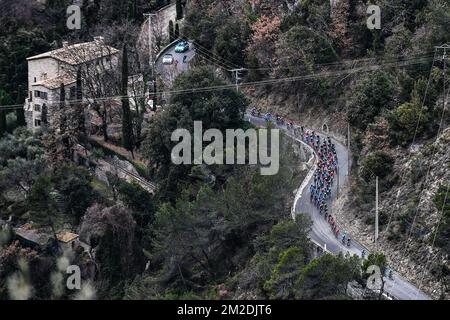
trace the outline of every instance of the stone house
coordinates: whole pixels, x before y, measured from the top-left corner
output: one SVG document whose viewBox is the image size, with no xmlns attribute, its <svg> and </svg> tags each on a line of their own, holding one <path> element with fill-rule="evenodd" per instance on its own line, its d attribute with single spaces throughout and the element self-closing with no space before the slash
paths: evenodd
<svg viewBox="0 0 450 320">
<path fill-rule="evenodd" d="M 35 130 L 41 126 L 43 121 L 47 121 L 50 127 L 54 121 L 55 108 L 59 108 L 61 98 L 60 93 L 61 83 L 65 88 L 65 100 L 76 100 L 76 76 L 78 70 L 84 70 L 85 75 L 92 75 L 98 78 L 107 70 L 113 70 L 117 69 L 119 62 L 119 50 L 105 45 L 103 37 L 95 37 L 94 41 L 69 45 L 68 42 L 63 42 L 63 47 L 58 49 L 27 58 L 28 64 L 28 96 L 25 101 L 24 108 L 27 125 L 30 130 Z M 84 82 L 88 81 L 87 77 L 82 77 L 83 97 L 85 101 L 85 89 L 90 86 Z M 43 119 L 44 112 L 47 115 Z"/>
</svg>

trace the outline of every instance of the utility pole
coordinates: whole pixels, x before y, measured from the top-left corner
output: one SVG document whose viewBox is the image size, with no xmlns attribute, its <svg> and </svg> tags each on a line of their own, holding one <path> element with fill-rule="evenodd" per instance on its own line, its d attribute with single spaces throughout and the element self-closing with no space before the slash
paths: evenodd
<svg viewBox="0 0 450 320">
<path fill-rule="evenodd" d="M 151 24 L 152 17 L 156 16 L 156 14 L 154 13 L 145 13 L 144 16 L 149 18 L 148 19 L 148 34 L 149 56 L 150 78 L 149 80 L 150 82 L 149 88 L 153 86 L 153 111 L 156 111 L 157 99 L 156 73 L 155 72 L 155 62 L 153 56 L 153 45 L 152 32 L 151 28 L 152 26 L 152 22 Z"/>
<path fill-rule="evenodd" d="M 377 243 L 379 232 L 379 213 L 378 200 L 379 189 L 378 191 L 379 179 L 377 175 L 376 178 L 376 186 L 375 205 L 375 245 L 377 245 Z"/>
<path fill-rule="evenodd" d="M 348 152 L 347 167 L 347 175 L 350 176 L 350 169 L 351 163 L 350 165 L 351 159 L 351 149 L 350 151 L 351 146 L 350 142 L 351 138 L 350 134 L 351 134 L 350 126 L 350 122 L 348 122 L 348 131 L 347 136 L 348 134 L 347 143 Z"/>
<path fill-rule="evenodd" d="M 241 68 L 237 69 L 233 69 L 228 71 L 236 73 L 235 74 L 235 79 L 236 91 L 239 92 L 239 81 L 243 79 L 239 77 L 241 76 L 240 75 L 239 73 L 245 70 L 244 68 Z"/>
</svg>

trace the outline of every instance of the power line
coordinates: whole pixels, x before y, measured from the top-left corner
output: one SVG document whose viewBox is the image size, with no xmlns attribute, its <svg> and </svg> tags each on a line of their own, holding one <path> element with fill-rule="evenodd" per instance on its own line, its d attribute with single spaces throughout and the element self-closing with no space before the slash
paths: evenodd
<svg viewBox="0 0 450 320">
<path fill-rule="evenodd" d="M 250 87 L 288 82 L 292 82 L 304 80 L 309 80 L 324 77 L 335 77 L 345 74 L 349 74 L 361 72 L 368 72 L 375 71 L 383 67 L 403 67 L 413 65 L 426 63 L 430 60 L 426 58 L 422 58 L 418 59 L 413 59 L 405 61 L 400 61 L 387 63 L 383 63 L 376 65 L 355 68 L 345 69 L 337 71 L 328 71 L 298 76 L 279 78 L 275 78 L 251 82 L 245 82 L 239 85 L 242 87 Z M 185 89 L 164 91 L 159 94 L 171 94 L 194 93 L 217 91 L 235 88 L 235 84 L 226 84 L 224 85 Z M 130 98 L 147 97 L 155 95 L 155 93 L 147 93 L 149 94 L 127 95 L 121 95 L 96 98 L 88 98 L 85 100 L 70 100 L 65 103 L 70 104 L 91 102 L 101 102 L 113 100 L 119 100 L 123 98 Z M 1 109 L 4 109 L 18 107 L 23 107 L 22 103 L 14 105 L 8 105 L 0 106 Z M 49 105 L 56 105 L 61 102 L 58 100 L 49 100 Z"/>
<path fill-rule="evenodd" d="M 343 65 L 352 63 L 351 64 L 355 65 L 356 64 L 365 62 L 366 63 L 374 63 L 378 60 L 375 58 L 362 58 L 360 59 L 348 60 L 344 60 L 336 62 L 314 64 L 315 69 L 316 68 L 331 67 Z M 245 68 L 246 70 L 253 71 L 265 71 L 286 70 L 290 70 L 294 67 L 298 67 L 299 64 L 285 67 L 277 67 L 255 68 Z M 405 60 L 417 58 L 421 57 L 426 58 L 434 57 L 430 52 L 420 54 L 406 57 L 405 56 Z M 399 59 L 394 57 L 383 60 L 384 62 L 391 61 Z M 301 68 L 307 70 L 308 70 L 308 66 L 302 64 Z"/>
<path fill-rule="evenodd" d="M 444 116 L 445 114 L 448 97 L 445 93 L 445 66 L 446 50 L 450 48 L 449 46 L 440 46 L 435 48 L 437 54 L 437 49 L 444 49 L 443 61 L 444 63 L 444 75 L 443 90 L 444 88 L 443 97 L 443 109 L 438 130 L 434 145 L 438 142 L 443 125 Z M 416 221 L 418 213 L 418 206 L 416 206 L 414 215 L 413 219 L 407 238 L 405 242 L 405 247 L 403 251 L 403 257 L 408 251 L 409 245 Z M 422 112 L 424 107 L 427 94 L 432 74 L 432 70 L 431 69 L 429 79 L 422 104 L 421 112 L 419 114 L 416 130 L 414 136 L 413 143 L 415 141 Z M 430 161 L 424 181 L 426 182 L 428 178 L 429 174 L 431 170 L 432 163 Z M 435 155 L 437 150 L 436 146 L 433 146 L 433 154 L 431 160 Z M 425 187 L 425 182 L 421 190 L 421 195 Z M 419 204 L 422 197 L 422 194 L 419 199 Z M 435 57 L 433 61 L 433 66 L 436 59 Z M 398 200 L 399 193 L 397 195 L 397 204 Z M 394 286 L 396 282 L 394 279 Z"/>
<path fill-rule="evenodd" d="M 431 248 L 431 252 L 432 252 L 434 247 L 438 232 L 439 232 L 440 227 L 442 220 L 444 216 L 444 212 L 448 196 L 449 188 L 450 190 L 450 185 L 447 185 L 447 189 L 445 195 L 441 211 L 438 221 L 438 223 L 434 234 L 432 243 Z M 421 287 L 424 279 L 425 277 L 425 272 L 422 272 L 422 277 L 419 283 L 419 285 L 418 289 L 420 290 Z M 427 269 L 427 273 L 429 273 L 432 265 L 431 264 L 431 259 L 428 259 L 429 263 L 429 268 Z"/>
<path fill-rule="evenodd" d="M 223 65 L 219 62 L 216 62 L 211 58 L 205 54 L 200 51 L 198 51 L 196 50 L 197 55 L 198 54 L 206 60 L 212 64 L 217 66 L 222 69 L 226 70 L 226 71 L 230 69 L 230 67 L 225 65 Z"/>
<path fill-rule="evenodd" d="M 436 50 L 435 48 L 435 53 L 434 53 L 432 65 L 430 69 L 428 80 L 421 106 L 419 115 L 417 119 L 416 126 L 413 138 L 413 142 L 411 143 L 414 143 L 416 139 L 419 126 L 420 123 L 422 110 L 424 109 L 426 99 L 431 81 L 432 77 L 432 73 L 436 59 L 437 48 Z M 394 212 L 389 216 L 389 218 L 388 223 L 385 230 L 383 234 L 387 232 L 388 231 L 393 218 Z M 400 184 L 401 186 L 403 182 L 406 175 L 406 171 L 404 171 L 401 177 Z M 396 196 L 396 204 L 398 204 L 398 200 L 400 195 L 400 189 L 399 189 Z"/>
<path fill-rule="evenodd" d="M 226 67 L 224 68 L 227 69 L 233 69 L 233 66 L 232 66 L 220 59 L 216 58 L 217 57 L 213 54 L 209 53 L 209 52 L 202 49 L 194 42 L 194 45 L 196 53 L 199 53 L 205 56 L 219 64 Z"/>
<path fill-rule="evenodd" d="M 219 56 L 220 60 L 222 60 L 225 65 L 230 65 L 231 67 L 227 69 L 242 68 L 231 61 L 226 59 L 223 57 Z M 194 45 L 202 50 L 212 56 L 216 56 L 215 54 L 208 49 L 202 46 L 197 42 L 194 42 Z M 192 27 L 196 27 L 189 23 L 187 22 L 185 18 L 183 22 L 184 25 L 188 25 Z M 216 59 L 218 59 L 217 57 Z"/>
</svg>

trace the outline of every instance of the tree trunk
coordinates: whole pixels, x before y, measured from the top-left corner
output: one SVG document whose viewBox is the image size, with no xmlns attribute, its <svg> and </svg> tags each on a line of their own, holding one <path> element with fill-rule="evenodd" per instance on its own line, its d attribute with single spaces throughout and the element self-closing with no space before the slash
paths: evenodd
<svg viewBox="0 0 450 320">
<path fill-rule="evenodd" d="M 105 142 L 108 142 L 109 140 L 109 139 L 107 131 L 107 117 L 106 113 L 105 113 L 102 118 L 102 123 L 101 128 L 103 136 Z"/>
</svg>

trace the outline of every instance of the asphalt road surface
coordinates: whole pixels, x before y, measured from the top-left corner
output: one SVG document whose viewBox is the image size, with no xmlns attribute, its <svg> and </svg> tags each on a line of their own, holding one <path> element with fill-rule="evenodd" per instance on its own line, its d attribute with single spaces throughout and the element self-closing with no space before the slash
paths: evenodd
<svg viewBox="0 0 450 320">
<path fill-rule="evenodd" d="M 173 82 L 177 76 L 184 72 L 188 70 L 190 62 L 195 56 L 195 51 L 193 43 L 189 42 L 190 47 L 189 50 L 183 53 L 176 53 L 175 50 L 176 44 L 172 46 L 168 49 L 157 59 L 155 63 L 156 73 L 160 76 L 164 83 L 167 88 L 171 87 Z M 170 54 L 174 57 L 174 62 L 170 65 L 161 63 L 165 54 Z"/>
<path fill-rule="evenodd" d="M 310 181 L 308 182 L 295 203 L 294 214 L 309 214 L 313 222 L 312 229 L 310 235 L 311 240 L 328 252 L 334 254 L 345 253 L 355 254 L 360 257 L 363 249 L 368 257 L 368 250 L 354 240 L 351 241 L 351 245 L 348 247 L 341 242 L 341 237 L 338 239 L 334 234 L 329 224 L 310 201 L 309 190 Z M 429 297 L 394 271 L 392 280 L 384 276 L 385 283 L 384 290 L 390 297 L 401 300 L 429 300 Z M 339 179 L 335 179 L 331 200 L 329 200 L 329 208 L 333 208 L 330 202 L 335 200 L 337 196 L 338 180 L 340 189 L 348 183 L 348 161 L 349 161 L 347 148 L 335 139 L 331 139 L 335 145 L 338 158 L 339 170 L 338 168 Z M 246 115 L 250 122 L 256 125 L 265 126 L 264 119 Z M 301 142 L 297 137 L 293 137 L 293 133 L 288 131 L 285 126 L 276 126 L 286 131 L 293 138 Z M 341 236 L 345 230 L 339 227 Z M 319 133 L 322 140 L 327 136 Z M 311 181 L 312 176 L 308 176 Z M 333 215 L 333 211 L 329 212 Z"/>
</svg>

